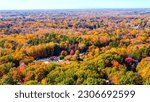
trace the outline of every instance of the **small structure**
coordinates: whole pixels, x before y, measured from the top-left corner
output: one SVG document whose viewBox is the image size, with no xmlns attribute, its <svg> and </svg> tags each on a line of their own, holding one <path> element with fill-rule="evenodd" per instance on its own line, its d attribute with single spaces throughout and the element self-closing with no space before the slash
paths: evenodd
<svg viewBox="0 0 150 102">
<path fill-rule="evenodd" d="M 45 65 L 46 64 L 50 63 L 48 61 L 44 61 Z"/>
</svg>

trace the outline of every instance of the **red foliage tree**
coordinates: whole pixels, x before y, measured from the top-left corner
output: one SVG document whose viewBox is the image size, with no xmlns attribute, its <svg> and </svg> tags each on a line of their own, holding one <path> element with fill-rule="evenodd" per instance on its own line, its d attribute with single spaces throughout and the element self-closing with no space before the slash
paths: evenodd
<svg viewBox="0 0 150 102">
<path fill-rule="evenodd" d="M 71 50 L 70 53 L 70 55 L 74 55 L 75 54 L 74 50 Z"/>
</svg>

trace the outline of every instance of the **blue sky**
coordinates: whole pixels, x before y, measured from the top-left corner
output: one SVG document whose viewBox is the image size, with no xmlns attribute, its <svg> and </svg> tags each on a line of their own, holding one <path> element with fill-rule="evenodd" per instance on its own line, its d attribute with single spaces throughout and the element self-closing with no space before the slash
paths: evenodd
<svg viewBox="0 0 150 102">
<path fill-rule="evenodd" d="M 4 10 L 17 9 L 74 9 L 95 8 L 150 8 L 150 0 L 0 0 L 0 10 Z"/>
</svg>

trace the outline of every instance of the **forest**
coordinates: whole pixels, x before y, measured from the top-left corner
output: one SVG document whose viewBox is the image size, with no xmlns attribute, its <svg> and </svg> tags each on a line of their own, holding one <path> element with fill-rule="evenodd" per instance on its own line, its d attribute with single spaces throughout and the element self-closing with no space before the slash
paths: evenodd
<svg viewBox="0 0 150 102">
<path fill-rule="evenodd" d="M 0 85 L 150 85 L 150 9 L 91 9 L 87 10 L 22 10 L 0 11 Z"/>
</svg>

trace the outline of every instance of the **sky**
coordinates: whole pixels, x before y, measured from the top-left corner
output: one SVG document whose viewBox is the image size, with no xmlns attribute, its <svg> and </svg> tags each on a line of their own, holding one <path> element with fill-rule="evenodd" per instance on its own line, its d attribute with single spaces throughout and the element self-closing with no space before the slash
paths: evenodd
<svg viewBox="0 0 150 102">
<path fill-rule="evenodd" d="M 101 8 L 150 8 L 150 0 L 0 0 L 0 10 L 14 10 L 31 9 L 84 9 Z"/>
</svg>

